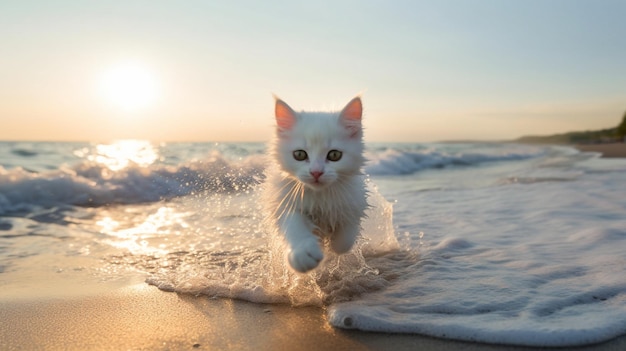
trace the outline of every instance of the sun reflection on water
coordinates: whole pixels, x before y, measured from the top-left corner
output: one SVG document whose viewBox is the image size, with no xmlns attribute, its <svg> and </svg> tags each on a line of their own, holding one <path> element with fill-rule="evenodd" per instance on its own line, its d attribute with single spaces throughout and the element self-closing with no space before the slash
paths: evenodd
<svg viewBox="0 0 626 351">
<path fill-rule="evenodd" d="M 165 253 L 169 251 L 170 240 L 176 235 L 185 233 L 189 227 L 187 220 L 189 213 L 179 212 L 174 208 L 167 206 L 161 206 L 154 212 L 134 223 L 128 223 L 127 219 L 121 218 L 116 219 L 115 216 L 105 216 L 96 222 L 99 231 L 110 236 L 110 240 L 107 240 L 108 244 L 119 249 L 124 249 L 134 254 L 152 254 Z M 140 216 L 142 214 L 129 213 L 125 213 L 131 217 Z"/>
<path fill-rule="evenodd" d="M 105 166 L 112 171 L 118 171 L 133 165 L 144 167 L 152 164 L 159 159 L 158 149 L 148 141 L 142 140 L 120 140 L 110 144 L 99 144 L 95 146 L 95 150 L 83 149 L 76 151 L 74 155 Z"/>
</svg>

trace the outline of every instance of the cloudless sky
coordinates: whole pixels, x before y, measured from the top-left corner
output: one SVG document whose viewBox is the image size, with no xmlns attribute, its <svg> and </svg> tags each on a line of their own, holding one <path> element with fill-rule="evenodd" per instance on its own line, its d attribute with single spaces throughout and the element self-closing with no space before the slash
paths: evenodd
<svg viewBox="0 0 626 351">
<path fill-rule="evenodd" d="M 543 134 L 617 126 L 626 108 L 626 0 L 435 1 L 269 1 L 20 1 L 0 1 L 0 140 L 63 140 L 104 141 L 126 137 L 168 141 L 266 141 L 273 125 L 273 92 L 296 109 L 341 109 L 355 94 L 363 93 L 367 141 L 429 141 L 459 139 L 508 139 L 530 134 Z M 98 87 L 107 71 L 128 61 L 140 66 L 154 79 L 155 99 L 141 109 L 125 110 L 103 97 Z"/>
</svg>

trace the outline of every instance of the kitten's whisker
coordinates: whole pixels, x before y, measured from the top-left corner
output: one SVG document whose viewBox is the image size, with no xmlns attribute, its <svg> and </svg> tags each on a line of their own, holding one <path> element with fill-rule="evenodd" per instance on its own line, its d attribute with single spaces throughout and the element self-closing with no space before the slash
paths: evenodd
<svg viewBox="0 0 626 351">
<path fill-rule="evenodd" d="M 279 205 L 277 207 L 275 212 L 276 212 L 278 218 L 282 218 L 285 213 L 288 213 L 288 208 L 290 205 L 291 200 L 290 202 L 291 195 L 290 197 L 291 189 L 283 198 Z M 280 213 L 277 212 L 281 211 L 280 212 Z"/>
<path fill-rule="evenodd" d="M 301 183 L 300 185 L 300 203 L 303 203 L 304 201 L 304 194 L 305 190 L 303 185 Z M 300 210 L 300 212 L 303 213 L 303 209 L 301 205 Z"/>
<path fill-rule="evenodd" d="M 295 187 L 294 186 L 294 190 L 291 201 L 291 205 L 289 211 L 289 212 L 293 212 L 293 211 L 296 206 L 298 197 L 298 193 L 302 194 L 303 185 L 301 183 L 297 183 Z M 300 207 L 300 211 L 302 214 L 302 206 L 298 206 Z M 302 201 L 299 202 L 302 203 Z"/>
<path fill-rule="evenodd" d="M 275 213 L 282 209 L 282 210 L 278 216 L 280 218 L 287 213 L 292 212 L 296 204 L 296 197 L 299 190 L 303 186 L 299 182 L 291 181 L 284 185 L 281 189 L 282 190 L 289 186 L 292 186 L 289 190 L 284 196 L 281 201 L 278 205 Z"/>
<path fill-rule="evenodd" d="M 284 185 L 278 189 L 277 193 L 283 193 L 284 189 L 291 186 L 291 187 L 289 190 L 285 195 L 283 195 L 282 199 L 278 205 L 279 206 L 281 206 L 285 200 L 289 197 L 289 193 L 293 191 L 294 183 L 296 182 L 292 181 L 286 181 Z"/>
</svg>

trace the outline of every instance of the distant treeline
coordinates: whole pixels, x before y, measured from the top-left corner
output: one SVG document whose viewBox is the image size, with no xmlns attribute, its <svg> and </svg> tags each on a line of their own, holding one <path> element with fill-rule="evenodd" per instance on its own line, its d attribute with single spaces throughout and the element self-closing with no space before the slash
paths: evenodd
<svg viewBox="0 0 626 351">
<path fill-rule="evenodd" d="M 626 135 L 626 113 L 625 113 L 621 122 L 617 127 L 593 131 L 571 132 L 546 136 L 524 136 L 516 140 L 518 142 L 528 143 L 573 144 L 592 143 L 613 142 L 623 142 Z"/>
</svg>

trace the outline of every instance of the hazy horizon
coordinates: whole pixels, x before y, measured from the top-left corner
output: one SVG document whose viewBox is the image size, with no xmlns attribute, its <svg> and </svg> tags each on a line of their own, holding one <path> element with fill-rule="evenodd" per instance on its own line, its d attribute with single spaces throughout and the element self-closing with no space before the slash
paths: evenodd
<svg viewBox="0 0 626 351">
<path fill-rule="evenodd" d="M 527 135 L 543 135 L 616 127 L 626 109 L 626 24 L 620 16 L 626 12 L 625 1 L 475 1 L 400 1 L 390 2 L 368 1 L 285 3 L 278 1 L 225 3 L 148 1 L 121 2 L 27 1 L 0 3 L 0 48 L 0 141 L 103 141 L 134 139 L 169 142 L 264 142 L 273 132 L 273 92 L 297 110 L 308 109 L 320 110 L 339 109 L 358 93 L 363 95 L 366 142 L 428 142 L 448 140 L 496 141 L 513 139 Z"/>
</svg>

